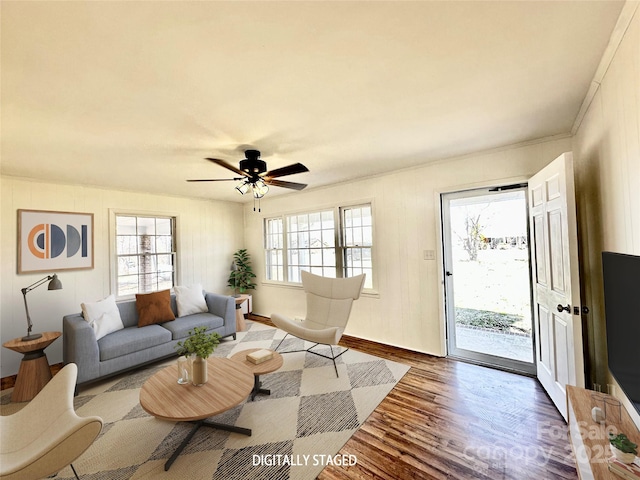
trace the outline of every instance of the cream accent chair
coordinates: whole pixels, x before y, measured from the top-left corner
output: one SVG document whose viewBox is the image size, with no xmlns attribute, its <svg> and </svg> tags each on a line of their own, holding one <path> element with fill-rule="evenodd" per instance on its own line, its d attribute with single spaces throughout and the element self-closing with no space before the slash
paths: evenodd
<svg viewBox="0 0 640 480">
<path fill-rule="evenodd" d="M 332 278 L 315 275 L 302 270 L 302 281 L 306 296 L 307 311 L 305 320 L 294 320 L 275 313 L 271 315 L 272 322 L 287 333 L 276 348 L 276 352 L 288 334 L 316 344 L 306 349 L 306 351 L 332 360 L 337 376 L 339 376 L 335 360 L 348 350 L 348 348 L 337 355 L 334 354 L 332 345 L 337 345 L 346 327 L 350 314 L 353 301 L 358 299 L 362 291 L 365 278 L 364 274 L 346 278 Z M 310 350 L 319 344 L 328 345 L 331 350 L 331 357 Z"/>
<path fill-rule="evenodd" d="M 77 375 L 77 365 L 70 363 L 57 373 L 33 400 L 16 413 L 0 417 L 0 479 L 25 480 L 38 479 L 55 474 L 79 457 L 93 442 L 101 431 L 103 422 L 100 417 L 94 416 L 81 418 L 75 413 L 73 401 Z M 73 465 L 71 465 L 74 474 L 78 477 Z"/>
</svg>

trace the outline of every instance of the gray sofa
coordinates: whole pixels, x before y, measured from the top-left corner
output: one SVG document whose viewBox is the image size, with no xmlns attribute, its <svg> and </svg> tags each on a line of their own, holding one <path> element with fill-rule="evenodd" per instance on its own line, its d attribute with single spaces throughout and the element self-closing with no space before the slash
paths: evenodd
<svg viewBox="0 0 640 480">
<path fill-rule="evenodd" d="M 194 327 L 207 326 L 207 332 L 217 332 L 222 337 L 232 336 L 236 338 L 235 298 L 206 292 L 205 298 L 209 311 L 178 318 L 175 296 L 171 295 L 171 306 L 176 317 L 174 321 L 146 326 L 138 328 L 138 316 L 135 300 L 121 302 L 117 304 L 125 328 L 109 334 L 97 341 L 93 330 L 80 313 L 63 316 L 63 360 L 65 364 L 74 362 L 78 368 L 77 384 L 79 385 L 107 377 L 157 360 L 176 355 L 175 344 L 186 337 Z"/>
</svg>

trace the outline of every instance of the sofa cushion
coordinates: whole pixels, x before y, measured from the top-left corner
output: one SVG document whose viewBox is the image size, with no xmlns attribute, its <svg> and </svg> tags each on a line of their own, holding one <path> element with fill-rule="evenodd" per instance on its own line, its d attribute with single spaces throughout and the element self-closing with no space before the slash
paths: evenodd
<svg viewBox="0 0 640 480">
<path fill-rule="evenodd" d="M 171 298 L 169 289 L 161 291 L 147 294 L 136 294 L 136 307 L 138 314 L 138 327 L 142 327 L 158 323 L 162 323 L 174 320 L 175 316 L 171 307 Z"/>
<path fill-rule="evenodd" d="M 202 286 L 199 284 L 191 286 L 175 286 L 174 289 L 178 315 L 181 317 L 198 313 L 208 312 L 208 308 L 203 293 Z"/>
<path fill-rule="evenodd" d="M 125 328 L 120 316 L 120 312 L 116 304 L 114 295 L 110 295 L 103 300 L 96 302 L 86 302 L 81 304 L 83 317 L 91 326 L 94 331 L 97 341 L 110 333 Z"/>
<path fill-rule="evenodd" d="M 181 339 L 187 337 L 189 331 L 196 327 L 200 327 L 205 326 L 208 330 L 220 327 L 224 324 L 223 318 L 209 313 L 199 313 L 182 317 L 178 317 L 175 321 L 162 324 L 162 326 L 170 332 L 173 340 Z"/>
<path fill-rule="evenodd" d="M 166 343 L 171 341 L 171 333 L 166 329 L 159 325 L 149 325 L 144 328 L 128 327 L 109 334 L 98 341 L 100 353 L 100 361 L 108 360 Z"/>
</svg>

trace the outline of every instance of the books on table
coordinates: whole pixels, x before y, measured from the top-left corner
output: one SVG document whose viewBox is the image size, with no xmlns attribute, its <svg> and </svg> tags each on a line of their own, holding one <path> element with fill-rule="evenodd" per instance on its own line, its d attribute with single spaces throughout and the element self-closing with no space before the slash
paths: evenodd
<svg viewBox="0 0 640 480">
<path fill-rule="evenodd" d="M 620 477 L 629 480 L 640 480 L 640 458 L 636 457 L 634 462 L 630 464 L 624 464 L 614 457 L 607 460 L 609 470 Z"/>
<path fill-rule="evenodd" d="M 246 359 L 250 362 L 257 365 L 269 360 L 273 358 L 273 351 L 266 349 L 262 349 L 251 353 L 247 354 Z"/>
</svg>

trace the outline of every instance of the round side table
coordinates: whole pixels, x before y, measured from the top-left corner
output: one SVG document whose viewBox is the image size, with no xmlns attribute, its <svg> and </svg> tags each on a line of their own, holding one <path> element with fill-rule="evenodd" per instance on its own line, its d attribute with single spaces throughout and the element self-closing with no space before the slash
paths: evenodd
<svg viewBox="0 0 640 480">
<path fill-rule="evenodd" d="M 43 332 L 41 338 L 28 341 L 23 341 L 19 338 L 3 343 L 3 347 L 13 350 L 24 355 L 20 365 L 11 399 L 12 402 L 24 402 L 32 400 L 48 382 L 52 377 L 47 358 L 43 350 L 63 334 L 60 332 Z"/>
<path fill-rule="evenodd" d="M 242 310 L 242 304 L 249 299 L 249 296 L 245 294 L 241 294 L 235 297 L 236 309 L 236 332 L 246 331 L 246 324 Z"/>
<path fill-rule="evenodd" d="M 264 374 L 272 373 L 282 367 L 283 363 L 283 358 L 280 353 L 273 351 L 273 358 L 262 363 L 258 364 L 254 364 L 246 359 L 247 354 L 263 349 L 258 348 L 254 348 L 240 351 L 236 353 L 229 358 L 244 365 L 254 374 L 254 387 L 250 396 L 252 401 L 254 400 L 256 395 L 259 394 L 269 395 L 271 394 L 270 390 L 261 388 L 262 384 L 259 377 Z"/>
</svg>

